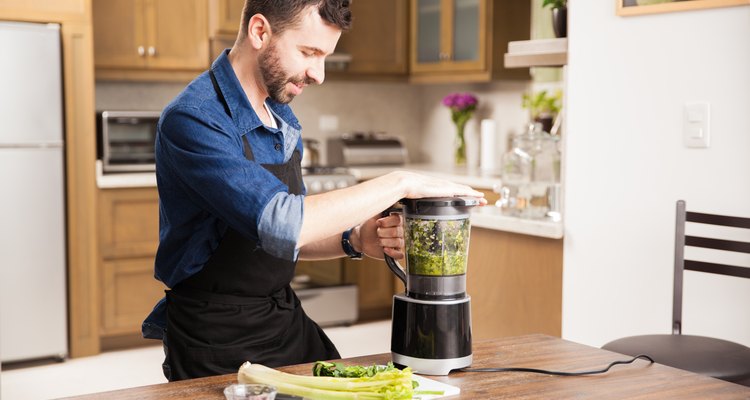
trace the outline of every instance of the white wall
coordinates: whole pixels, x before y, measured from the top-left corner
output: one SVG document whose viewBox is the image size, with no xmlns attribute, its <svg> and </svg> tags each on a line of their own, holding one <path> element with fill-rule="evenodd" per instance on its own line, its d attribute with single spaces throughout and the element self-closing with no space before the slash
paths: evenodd
<svg viewBox="0 0 750 400">
<path fill-rule="evenodd" d="M 522 93 L 528 89 L 529 81 L 500 81 L 490 83 L 451 85 L 427 85 L 421 86 L 422 127 L 423 137 L 421 144 L 421 151 L 424 161 L 439 165 L 451 166 L 454 162 L 455 125 L 452 123 L 449 109 L 442 104 L 442 100 L 446 95 L 456 92 L 470 92 L 478 97 L 478 109 L 467 127 L 467 152 L 473 151 L 477 161 L 473 164 L 478 165 L 479 123 L 480 119 L 489 118 L 495 120 L 497 129 L 498 145 L 495 151 L 496 157 L 500 157 L 510 136 L 523 130 L 529 114 L 521 108 Z M 471 156 L 466 157 L 471 161 Z"/>
<path fill-rule="evenodd" d="M 582 1 L 572 5 L 569 12 L 568 113 L 566 136 L 564 281 L 563 294 L 563 337 L 596 346 L 627 334 L 670 333 L 675 200 L 685 199 L 689 210 L 750 216 L 750 12 L 749 6 L 627 17 L 615 16 L 615 1 Z M 686 272 L 683 333 L 711 335 L 750 345 L 750 280 Z M 692 101 L 708 101 L 711 105 L 711 148 L 690 150 L 682 145 L 683 103 Z M 750 267 L 750 256 L 734 261 Z"/>
</svg>

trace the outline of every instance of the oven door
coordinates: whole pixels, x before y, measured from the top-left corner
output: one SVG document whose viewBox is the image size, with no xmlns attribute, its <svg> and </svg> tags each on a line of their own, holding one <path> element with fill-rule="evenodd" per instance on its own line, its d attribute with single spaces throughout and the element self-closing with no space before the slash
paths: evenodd
<svg viewBox="0 0 750 400">
<path fill-rule="evenodd" d="M 344 259 L 339 259 L 308 261 L 298 261 L 292 286 L 301 302 L 303 308 L 308 316 L 322 327 L 341 325 L 350 325 L 358 321 L 358 286 L 345 282 L 344 269 Z"/>
</svg>

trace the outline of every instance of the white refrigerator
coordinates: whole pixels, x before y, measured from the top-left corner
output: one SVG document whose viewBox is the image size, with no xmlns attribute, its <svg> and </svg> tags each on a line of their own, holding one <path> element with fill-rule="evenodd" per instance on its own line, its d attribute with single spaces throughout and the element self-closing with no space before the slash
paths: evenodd
<svg viewBox="0 0 750 400">
<path fill-rule="evenodd" d="M 7 362 L 53 357 L 64 358 L 68 353 L 67 326 L 66 252 L 63 120 L 63 98 L 60 29 L 58 24 L 37 24 L 0 21 L 0 152 L 0 361 Z"/>
</svg>

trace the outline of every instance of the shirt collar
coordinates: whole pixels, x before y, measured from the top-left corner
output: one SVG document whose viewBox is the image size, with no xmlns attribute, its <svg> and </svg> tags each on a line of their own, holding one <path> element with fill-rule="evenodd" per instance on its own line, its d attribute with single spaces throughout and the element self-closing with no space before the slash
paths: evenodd
<svg viewBox="0 0 750 400">
<path fill-rule="evenodd" d="M 244 132 L 255 129 L 263 125 L 256 112 L 252 107 L 249 100 L 245 94 L 228 58 L 229 49 L 227 49 L 215 60 L 211 67 L 224 100 L 233 120 L 238 127 Z M 297 130 L 301 130 L 299 122 L 288 105 L 276 102 L 269 98 L 266 101 L 273 112 L 286 123 Z"/>
</svg>

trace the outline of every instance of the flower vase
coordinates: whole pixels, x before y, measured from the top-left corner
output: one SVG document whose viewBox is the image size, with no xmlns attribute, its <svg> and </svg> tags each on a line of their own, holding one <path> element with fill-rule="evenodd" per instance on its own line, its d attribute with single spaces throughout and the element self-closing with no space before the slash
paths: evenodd
<svg viewBox="0 0 750 400">
<path fill-rule="evenodd" d="M 456 127 L 455 154 L 455 166 L 462 166 L 466 165 L 466 146 L 465 131 L 466 121 L 464 120 L 456 123 Z"/>
</svg>

